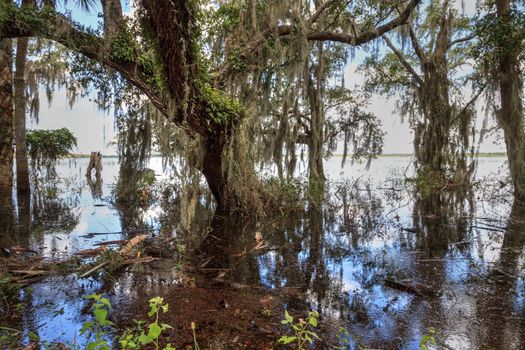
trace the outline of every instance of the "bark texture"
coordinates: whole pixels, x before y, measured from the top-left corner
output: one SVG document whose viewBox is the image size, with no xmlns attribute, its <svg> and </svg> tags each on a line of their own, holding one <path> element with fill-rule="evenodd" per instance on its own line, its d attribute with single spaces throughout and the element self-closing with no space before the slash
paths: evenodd
<svg viewBox="0 0 525 350">
<path fill-rule="evenodd" d="M 518 59 L 518 55 L 511 50 L 503 50 L 504 52 L 499 58 L 498 67 L 499 71 L 500 109 L 497 113 L 497 118 L 504 135 L 508 159 L 511 178 L 514 188 L 514 192 L 517 199 L 521 201 L 525 201 L 525 133 L 523 121 L 523 103 L 521 98 L 523 86 L 522 73 L 519 68 L 520 63 Z M 510 0 L 496 0 L 497 15 L 504 22 L 510 22 Z"/>
<path fill-rule="evenodd" d="M 29 172 L 28 156 L 26 138 L 26 116 L 25 71 L 28 49 L 28 45 L 29 37 L 17 38 L 17 43 L 15 63 L 14 88 L 15 108 L 15 134 L 16 156 L 16 181 L 17 193 L 20 195 L 30 191 Z"/>
<path fill-rule="evenodd" d="M 0 197 L 8 196 L 10 199 L 13 183 L 13 93 L 12 66 L 12 39 L 4 39 L 0 41 Z"/>
<path fill-rule="evenodd" d="M 103 10 L 104 22 L 104 38 L 113 38 L 119 31 L 124 23 L 122 11 L 122 6 L 120 0 L 101 0 Z"/>
</svg>

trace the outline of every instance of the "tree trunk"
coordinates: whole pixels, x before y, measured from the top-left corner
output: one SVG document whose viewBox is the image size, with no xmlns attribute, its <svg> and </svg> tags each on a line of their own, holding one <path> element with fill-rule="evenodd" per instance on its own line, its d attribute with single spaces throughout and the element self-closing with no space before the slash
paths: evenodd
<svg viewBox="0 0 525 350">
<path fill-rule="evenodd" d="M 517 54 L 507 49 L 499 57 L 499 76 L 500 98 L 501 107 L 497 114 L 497 119 L 504 133 L 506 147 L 509 165 L 510 174 L 513 185 L 516 198 L 521 201 L 525 200 L 525 132 L 523 122 L 523 103 L 521 99 L 521 95 L 523 86 L 522 74 L 519 68 L 519 62 Z M 497 15 L 504 22 L 510 21 L 510 0 L 496 0 Z"/>
<path fill-rule="evenodd" d="M 26 106 L 25 83 L 25 69 L 27 57 L 29 37 L 17 38 L 17 47 L 15 63 L 16 70 L 14 77 L 15 116 L 15 133 L 16 155 L 16 175 L 17 193 L 21 195 L 30 191 L 29 170 L 26 137 Z"/>
<path fill-rule="evenodd" d="M 101 172 L 103 167 L 102 164 L 102 157 L 100 152 L 91 152 L 90 157 L 90 159 L 87 167 L 85 176 L 91 179 L 92 175 L 92 171 L 95 170 L 95 176 L 97 181 L 101 179 Z"/>
<path fill-rule="evenodd" d="M 226 137 L 221 135 L 216 137 L 212 137 L 205 140 L 204 153 L 201 170 L 216 201 L 218 210 L 222 212 L 232 211 L 234 209 L 238 209 L 249 203 L 240 203 L 241 198 L 237 195 L 240 189 L 236 187 L 244 184 L 235 183 L 232 178 L 228 175 L 230 164 L 226 164 L 228 161 L 224 155 L 226 144 Z"/>
<path fill-rule="evenodd" d="M 152 28 L 159 42 L 159 58 L 163 61 L 166 84 L 171 97 L 170 106 L 171 120 L 179 125 L 190 126 L 185 128 L 191 136 L 197 134 L 203 140 L 204 146 L 203 164 L 200 168 L 217 202 L 218 209 L 226 211 L 235 210 L 250 211 L 258 207 L 260 194 L 253 160 L 244 154 L 242 139 L 240 135 L 243 113 L 225 105 L 224 100 L 230 99 L 217 91 L 212 91 L 199 76 L 197 50 L 194 40 L 196 28 L 196 10 L 194 2 L 161 0 L 143 0 L 142 4 L 150 15 Z M 224 119 L 219 120 L 213 114 L 215 110 L 220 110 Z M 217 99 L 216 95 L 220 95 L 222 99 Z"/>
<path fill-rule="evenodd" d="M 123 22 L 122 7 L 120 0 L 101 0 L 102 5 L 103 9 L 104 23 L 104 38 L 111 38 L 121 30 Z"/>
<path fill-rule="evenodd" d="M 324 114 L 322 97 L 323 97 L 324 76 L 323 53 L 323 42 L 317 43 L 317 64 L 314 72 L 315 82 L 308 70 L 310 63 L 306 62 L 306 79 L 308 98 L 310 106 L 310 119 L 309 158 L 309 176 L 310 180 L 323 185 L 326 179 L 324 172 L 323 161 L 323 149 L 324 137 L 323 133 L 324 121 Z"/>
<path fill-rule="evenodd" d="M 451 119 L 451 108 L 449 102 L 449 84 L 447 76 L 446 62 L 442 59 L 434 59 L 424 64 L 424 82 L 419 91 L 421 102 L 421 109 L 425 119 L 416 132 L 416 139 L 414 143 L 416 158 L 421 170 L 429 174 L 441 176 L 445 176 Z"/>
<path fill-rule="evenodd" d="M 13 150 L 12 146 L 13 140 L 13 113 L 12 68 L 12 39 L 5 39 L 0 41 L 0 196 L 10 198 L 13 184 Z"/>
</svg>

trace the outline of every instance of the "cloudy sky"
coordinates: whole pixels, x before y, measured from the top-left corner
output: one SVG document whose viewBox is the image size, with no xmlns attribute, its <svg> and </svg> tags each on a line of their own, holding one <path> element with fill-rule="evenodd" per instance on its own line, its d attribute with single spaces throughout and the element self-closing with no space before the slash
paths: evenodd
<svg viewBox="0 0 525 350">
<path fill-rule="evenodd" d="M 51 106 L 41 105 L 40 121 L 38 125 L 32 122 L 28 124 L 28 128 L 54 129 L 66 127 L 72 131 L 78 139 L 78 153 L 88 153 L 92 151 L 101 151 L 105 154 L 115 154 L 115 148 L 107 144 L 115 140 L 116 135 L 113 116 L 98 111 L 94 104 L 87 99 L 79 100 L 72 109 L 68 108 L 64 91 L 58 91 Z M 402 123 L 400 117 L 395 112 L 395 100 L 389 100 L 382 96 L 374 95 L 370 102 L 369 110 L 378 116 L 383 121 L 383 129 L 386 133 L 384 147 L 384 153 L 412 153 L 412 135 L 408 123 Z M 361 83 L 365 78 L 355 70 L 363 56 L 358 50 L 355 59 L 345 69 L 345 82 L 349 88 Z M 81 13 L 73 7 L 73 2 L 69 2 L 68 8 L 74 19 L 86 25 L 96 26 L 99 19 L 94 10 L 92 14 Z M 488 138 L 481 147 L 481 152 L 496 152 L 505 151 L 501 142 L 495 144 L 495 136 Z M 475 13 L 475 0 L 463 1 L 467 13 Z M 46 96 L 42 91 L 41 96 Z"/>
</svg>

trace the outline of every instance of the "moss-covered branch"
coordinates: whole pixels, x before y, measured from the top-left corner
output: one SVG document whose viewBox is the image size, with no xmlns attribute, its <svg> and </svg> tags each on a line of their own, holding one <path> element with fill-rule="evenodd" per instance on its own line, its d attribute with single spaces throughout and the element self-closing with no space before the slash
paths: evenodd
<svg viewBox="0 0 525 350">
<path fill-rule="evenodd" d="M 61 44 L 70 50 L 78 52 L 102 64 L 115 70 L 151 99 L 151 101 L 164 115 L 168 116 L 168 110 L 162 96 L 155 72 L 152 61 L 147 54 L 141 53 L 133 48 L 134 55 L 122 55 L 123 48 L 118 36 L 111 43 L 71 22 L 68 18 L 49 7 L 45 6 L 41 9 L 30 6 L 25 6 L 20 8 L 13 4 L 0 3 L 0 38 L 31 37 L 39 37 L 49 39 Z M 111 48 L 108 53 L 107 47 Z"/>
</svg>

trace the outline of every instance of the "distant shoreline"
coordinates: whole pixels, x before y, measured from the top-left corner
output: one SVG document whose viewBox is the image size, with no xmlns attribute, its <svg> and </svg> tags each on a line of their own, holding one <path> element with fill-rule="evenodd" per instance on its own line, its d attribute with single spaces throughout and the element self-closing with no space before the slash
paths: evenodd
<svg viewBox="0 0 525 350">
<path fill-rule="evenodd" d="M 506 157 L 506 153 L 502 152 L 490 152 L 486 153 L 480 153 L 477 158 L 491 158 Z M 407 158 L 412 157 L 415 155 L 407 153 L 386 153 L 379 156 L 379 158 L 385 158 L 400 157 Z M 89 158 L 91 154 L 84 154 L 81 153 L 77 154 L 72 154 L 63 158 Z M 118 158 L 118 155 L 102 155 L 102 158 Z M 343 154 L 333 154 L 332 157 L 343 157 Z M 151 158 L 152 157 L 161 157 L 161 154 L 152 154 Z M 352 154 L 348 154 L 346 157 L 351 158 Z"/>
</svg>

